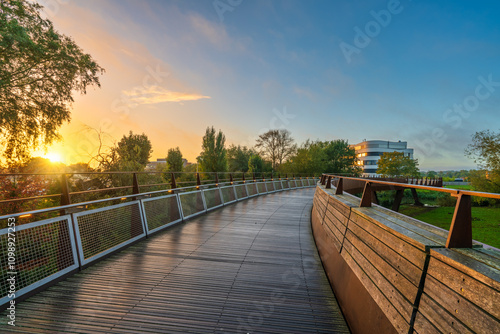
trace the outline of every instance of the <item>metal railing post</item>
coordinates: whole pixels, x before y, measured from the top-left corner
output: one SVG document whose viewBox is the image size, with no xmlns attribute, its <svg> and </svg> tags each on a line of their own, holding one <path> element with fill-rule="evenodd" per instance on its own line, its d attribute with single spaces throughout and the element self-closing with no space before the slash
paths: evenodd
<svg viewBox="0 0 500 334">
<path fill-rule="evenodd" d="M 134 194 L 138 194 L 140 193 L 139 184 L 137 176 L 137 173 L 133 173 L 133 188 L 132 193 Z"/>
<path fill-rule="evenodd" d="M 366 182 L 365 185 L 362 197 L 360 204 L 360 207 L 371 207 L 372 205 L 372 191 L 371 182 Z"/>
<path fill-rule="evenodd" d="M 59 225 L 58 232 L 58 243 L 57 262 L 58 270 L 62 270 L 65 266 L 64 262 L 65 254 L 65 246 L 64 242 L 65 234 L 63 229 Z M 61 195 L 60 206 L 71 204 L 70 192 L 66 174 L 61 174 Z M 65 209 L 59 211 L 59 215 L 62 216 L 67 213 Z"/>
<path fill-rule="evenodd" d="M 60 206 L 72 204 L 71 203 L 71 201 L 69 187 L 66 174 L 62 174 L 61 177 L 61 195 Z"/>
<path fill-rule="evenodd" d="M 330 176 L 329 175 L 326 183 L 325 189 L 331 189 L 331 185 L 332 177 Z"/>
<path fill-rule="evenodd" d="M 176 183 L 175 177 L 174 173 L 171 173 L 171 189 L 173 189 L 177 188 Z"/>
<path fill-rule="evenodd" d="M 404 196 L 404 189 L 397 189 L 396 192 L 392 207 L 392 210 L 398 212 L 401 204 L 401 202 Z"/>
<path fill-rule="evenodd" d="M 338 195 L 344 194 L 343 193 L 343 178 L 339 178 L 335 194 Z"/>
<path fill-rule="evenodd" d="M 458 194 L 457 201 L 453 218 L 450 228 L 446 244 L 446 248 L 472 248 L 472 233 L 471 196 L 469 195 Z"/>
<path fill-rule="evenodd" d="M 147 229 L 144 223 L 144 218 L 141 214 L 141 210 L 138 206 L 134 205 L 133 207 L 132 205 L 132 211 L 130 219 L 130 238 L 133 238 L 134 224 L 134 217 L 138 215 L 140 218 L 146 237 L 147 237 Z M 137 173 L 133 173 L 133 185 L 132 194 L 138 194 L 140 193 L 140 189 L 138 180 Z M 132 197 L 132 200 L 135 201 L 139 199 L 139 197 Z M 140 202 L 136 205 L 140 206 Z"/>
</svg>

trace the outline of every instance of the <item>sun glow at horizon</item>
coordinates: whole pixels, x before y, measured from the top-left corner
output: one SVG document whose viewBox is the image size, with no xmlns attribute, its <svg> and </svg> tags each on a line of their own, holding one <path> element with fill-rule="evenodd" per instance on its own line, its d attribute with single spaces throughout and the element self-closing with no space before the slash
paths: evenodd
<svg viewBox="0 0 500 334">
<path fill-rule="evenodd" d="M 56 152 L 49 152 L 43 156 L 43 158 L 48 159 L 52 162 L 54 162 L 61 163 L 63 159 L 61 155 L 62 154 L 60 154 Z"/>
</svg>

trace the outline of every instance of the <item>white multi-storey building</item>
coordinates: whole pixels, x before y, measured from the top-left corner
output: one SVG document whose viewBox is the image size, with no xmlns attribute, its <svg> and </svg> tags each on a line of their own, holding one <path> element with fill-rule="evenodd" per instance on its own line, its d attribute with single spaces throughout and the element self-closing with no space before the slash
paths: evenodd
<svg viewBox="0 0 500 334">
<path fill-rule="evenodd" d="M 413 159 L 413 149 L 407 147 L 407 142 L 400 141 L 396 142 L 377 140 L 372 140 L 366 141 L 366 140 L 358 144 L 352 145 L 358 158 L 358 163 L 363 170 L 363 176 L 372 176 L 376 175 L 378 166 L 377 163 L 383 153 L 390 152 L 400 152 Z"/>
</svg>

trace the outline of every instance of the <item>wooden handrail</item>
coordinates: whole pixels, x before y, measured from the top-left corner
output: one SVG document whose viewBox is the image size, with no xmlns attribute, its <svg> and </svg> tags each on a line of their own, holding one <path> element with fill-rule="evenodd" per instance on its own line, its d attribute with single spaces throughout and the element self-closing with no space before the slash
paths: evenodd
<svg viewBox="0 0 500 334">
<path fill-rule="evenodd" d="M 340 189 L 336 190 L 335 194 L 341 194 L 345 186 L 344 180 L 351 180 L 360 182 L 364 182 L 364 191 L 360 203 L 360 207 L 370 207 L 372 202 L 373 185 L 376 184 L 394 187 L 393 190 L 400 191 L 396 196 L 400 200 L 402 194 L 401 190 L 408 188 L 413 190 L 417 189 L 426 190 L 444 193 L 449 193 L 452 197 L 457 197 L 457 201 L 446 244 L 446 248 L 472 248 L 472 231 L 471 196 L 474 196 L 483 198 L 500 199 L 500 194 L 496 193 L 489 193 L 438 187 L 433 186 L 412 184 L 398 182 L 380 181 L 375 178 L 372 179 L 368 178 L 348 177 L 334 174 L 323 174 L 321 180 L 328 180 L 328 185 L 330 185 L 330 180 L 339 179 L 338 184 Z"/>
</svg>

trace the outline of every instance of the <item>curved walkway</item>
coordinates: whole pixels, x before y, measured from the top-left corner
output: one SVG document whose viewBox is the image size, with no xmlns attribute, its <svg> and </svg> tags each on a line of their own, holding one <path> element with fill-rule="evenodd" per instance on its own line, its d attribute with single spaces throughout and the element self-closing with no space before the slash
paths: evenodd
<svg viewBox="0 0 500 334">
<path fill-rule="evenodd" d="M 10 330 L 27 333 L 287 333 L 349 333 L 347 327 L 328 282 L 316 250 L 310 227 L 310 217 L 314 188 L 275 193 L 242 201 L 172 227 L 130 247 L 76 274 L 19 304 L 16 310 L 16 328 L 5 327 L 3 320 L 0 331 Z"/>
</svg>

